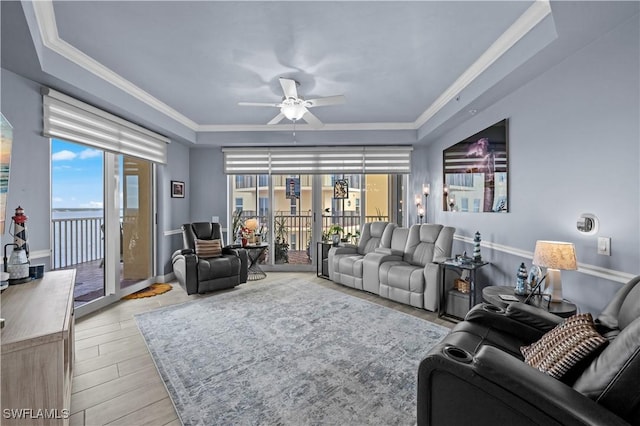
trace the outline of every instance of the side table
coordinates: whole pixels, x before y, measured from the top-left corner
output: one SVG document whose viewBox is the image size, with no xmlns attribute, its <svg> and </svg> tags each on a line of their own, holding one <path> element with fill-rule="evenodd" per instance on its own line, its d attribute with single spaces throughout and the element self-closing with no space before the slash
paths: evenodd
<svg viewBox="0 0 640 426">
<path fill-rule="evenodd" d="M 528 302 L 529 305 L 537 307 L 564 318 L 567 318 L 577 313 L 577 306 L 574 304 L 567 301 L 557 302 L 549 302 L 539 295 L 534 295 Z M 524 302 L 527 296 L 514 295 L 514 287 L 508 286 L 487 286 L 482 291 L 483 300 L 487 303 L 503 308 L 505 308 L 512 302 L 503 300 L 500 295 L 515 296 L 520 302 Z"/>
<path fill-rule="evenodd" d="M 248 280 L 253 281 L 263 279 L 266 277 L 266 273 L 260 268 L 259 263 L 260 258 L 267 248 L 269 244 L 265 243 L 260 244 L 248 244 L 243 247 L 247 252 L 249 261 L 248 272 Z"/>
<path fill-rule="evenodd" d="M 328 279 L 329 278 L 328 263 L 328 253 L 333 244 L 330 242 L 317 242 L 316 260 L 317 272 L 317 276 Z"/>
<path fill-rule="evenodd" d="M 480 262 L 462 263 L 452 259 L 440 263 L 440 271 L 441 281 L 439 311 L 438 313 L 439 317 L 445 317 L 445 319 L 461 320 L 464 318 L 447 312 L 447 307 L 448 293 L 446 290 L 445 280 L 446 270 L 453 270 L 461 274 L 463 270 L 469 271 L 470 275 L 470 290 L 468 294 L 464 294 L 453 290 L 450 291 L 458 293 L 461 297 L 468 298 L 468 307 L 469 311 L 476 303 L 476 289 L 477 271 L 482 267 L 489 264 L 489 262 Z"/>
</svg>

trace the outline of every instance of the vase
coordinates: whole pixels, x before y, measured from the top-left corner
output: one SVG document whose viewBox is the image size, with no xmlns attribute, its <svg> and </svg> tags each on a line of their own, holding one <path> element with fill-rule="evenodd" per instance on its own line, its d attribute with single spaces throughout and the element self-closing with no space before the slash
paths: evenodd
<svg viewBox="0 0 640 426">
<path fill-rule="evenodd" d="M 242 246 L 244 247 L 246 246 L 248 242 L 247 238 L 244 238 L 244 236 L 241 240 Z"/>
</svg>

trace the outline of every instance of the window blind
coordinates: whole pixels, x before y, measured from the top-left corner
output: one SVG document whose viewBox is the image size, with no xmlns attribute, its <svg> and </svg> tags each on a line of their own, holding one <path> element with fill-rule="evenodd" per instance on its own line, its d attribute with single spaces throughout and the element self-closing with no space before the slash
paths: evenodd
<svg viewBox="0 0 640 426">
<path fill-rule="evenodd" d="M 278 175 L 301 174 L 342 174 L 346 173 L 369 174 L 409 174 L 411 170 L 411 158 L 412 146 L 350 146 L 348 147 L 307 147 L 239 148 L 223 148 L 225 173 L 230 175 L 257 174 L 273 174 Z"/>
<path fill-rule="evenodd" d="M 80 143 L 103 150 L 132 156 L 158 163 L 166 163 L 166 152 L 169 139 L 123 119 L 49 88 L 43 88 L 43 136 L 62 139 Z"/>
</svg>

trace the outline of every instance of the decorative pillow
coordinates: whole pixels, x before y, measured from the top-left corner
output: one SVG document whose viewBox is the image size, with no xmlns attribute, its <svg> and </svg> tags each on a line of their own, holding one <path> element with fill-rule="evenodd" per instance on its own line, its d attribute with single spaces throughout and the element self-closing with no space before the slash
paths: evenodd
<svg viewBox="0 0 640 426">
<path fill-rule="evenodd" d="M 195 239 L 195 251 L 198 256 L 203 258 L 222 257 L 222 249 L 221 240 L 217 239 L 213 240 L 205 240 Z"/>
<path fill-rule="evenodd" d="M 526 363 L 533 367 L 557 379 L 561 379 L 573 367 L 580 361 L 587 357 L 608 341 L 596 331 L 591 313 L 573 315 L 565 320 L 553 329 L 548 332 L 538 341 L 528 346 L 520 347 Z"/>
</svg>

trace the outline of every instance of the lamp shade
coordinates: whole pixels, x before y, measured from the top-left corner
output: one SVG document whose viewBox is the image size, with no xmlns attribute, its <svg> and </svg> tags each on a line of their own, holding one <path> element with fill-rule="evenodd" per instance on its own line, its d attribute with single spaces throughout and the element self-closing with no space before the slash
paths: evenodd
<svg viewBox="0 0 640 426">
<path fill-rule="evenodd" d="M 551 241 L 545 241 L 539 240 L 536 243 L 533 259 L 533 264 L 538 266 L 561 270 L 577 270 L 577 264 L 574 243 Z"/>
<path fill-rule="evenodd" d="M 245 228 L 249 229 L 251 231 L 255 231 L 258 227 L 258 223 L 257 219 L 253 218 L 249 219 L 248 218 L 245 222 Z"/>
</svg>

